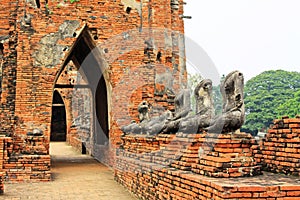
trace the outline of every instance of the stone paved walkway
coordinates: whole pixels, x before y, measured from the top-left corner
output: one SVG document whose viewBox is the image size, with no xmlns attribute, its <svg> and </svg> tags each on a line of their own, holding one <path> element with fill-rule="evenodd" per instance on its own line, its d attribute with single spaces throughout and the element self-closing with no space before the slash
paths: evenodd
<svg viewBox="0 0 300 200">
<path fill-rule="evenodd" d="M 134 197 L 121 186 L 113 180 L 113 172 L 105 166 L 99 163 L 89 156 L 80 154 L 76 152 L 69 145 L 68 147 L 65 143 L 57 142 L 51 144 L 50 150 L 52 158 L 52 166 L 51 170 L 53 175 L 53 181 L 42 183 L 33 183 L 5 184 L 5 191 L 4 195 L 0 196 L 0 199 L 9 200 L 21 200 L 25 199 L 52 200 L 105 200 L 133 200 L 137 199 Z"/>
</svg>

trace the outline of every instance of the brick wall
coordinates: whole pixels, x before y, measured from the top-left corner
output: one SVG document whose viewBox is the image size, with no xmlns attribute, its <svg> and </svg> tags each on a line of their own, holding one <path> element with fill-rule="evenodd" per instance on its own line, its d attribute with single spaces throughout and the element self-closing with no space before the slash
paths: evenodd
<svg viewBox="0 0 300 200">
<path fill-rule="evenodd" d="M 251 148 L 255 141 L 250 134 L 241 133 L 227 134 L 209 134 L 205 133 L 201 134 L 190 134 L 178 133 L 175 135 L 168 135 L 160 134 L 156 136 L 132 135 L 127 135 L 122 137 L 123 143 L 117 154 L 122 157 L 128 157 L 137 159 L 143 161 L 169 166 L 180 170 L 191 171 L 195 173 L 215 177 L 230 177 L 253 176 L 260 174 L 260 168 L 254 160 L 253 152 Z"/>
<path fill-rule="evenodd" d="M 0 19 L 1 23 L 0 36 L 1 44 L 3 44 L 3 49 L 0 56 L 0 72 L 1 70 L 0 83 L 1 88 L 0 97 L 0 104 L 1 102 L 0 111 L 1 125 L 0 130 L 0 134 L 10 135 L 14 132 L 15 116 L 16 81 L 17 49 L 17 42 L 18 34 L 16 26 L 17 14 L 17 10 L 18 2 L 13 0 L 14 1 L 7 1 L 1 1 L 1 8 Z"/>
<path fill-rule="evenodd" d="M 44 142 L 45 138 L 37 136 L 31 136 L 24 138 L 20 138 L 0 137 L 0 154 L 1 172 L 6 181 L 13 182 L 18 182 L 29 181 L 33 182 L 40 181 L 48 181 L 51 179 L 50 164 L 50 156 L 48 150 L 49 148 L 44 146 L 47 142 Z M 15 145 L 14 140 L 22 140 L 23 143 L 19 142 L 16 144 L 22 144 L 22 146 L 18 145 Z"/>
<path fill-rule="evenodd" d="M 273 128 L 270 129 L 266 137 L 263 141 L 257 141 L 253 139 L 251 135 L 237 132 L 228 134 L 210 134 L 206 133 L 198 134 L 189 134 L 179 133 L 167 135 L 159 134 L 155 136 L 137 135 L 124 135 L 122 138 L 122 144 L 117 151 L 115 166 L 115 179 L 137 196 L 142 199 L 264 199 L 300 199 L 300 185 L 295 177 L 287 176 L 282 174 L 288 174 L 299 175 L 297 165 L 300 162 L 296 159 L 300 153 L 297 152 L 299 139 L 298 133 L 300 118 L 292 119 L 286 118 L 282 120 L 275 120 Z"/>
<path fill-rule="evenodd" d="M 256 150 L 256 157 L 257 161 L 263 163 L 264 170 L 273 172 L 277 173 L 281 173 L 295 175 L 300 176 L 300 138 L 299 140 L 300 132 L 300 117 L 291 119 L 287 117 L 283 117 L 283 119 L 274 120 L 274 123 L 268 131 L 265 137 L 260 143 L 260 148 Z"/>
<path fill-rule="evenodd" d="M 272 200 L 277 199 L 288 200 L 286 199 L 295 200 L 300 198 L 300 184 L 287 177 L 279 177 L 281 176 L 267 173 L 259 177 L 237 178 L 226 179 L 218 178 L 210 178 L 206 176 L 195 174 L 180 170 L 175 170 L 172 168 L 128 158 L 126 159 L 122 158 L 120 161 L 126 168 L 121 170 L 118 168 L 115 172 L 115 179 L 124 186 L 141 199 L 195 199 L 203 199 L 201 200 L 214 199 L 222 200 L 229 199 L 237 199 L 241 200 L 252 199 L 267 199 Z"/>
</svg>

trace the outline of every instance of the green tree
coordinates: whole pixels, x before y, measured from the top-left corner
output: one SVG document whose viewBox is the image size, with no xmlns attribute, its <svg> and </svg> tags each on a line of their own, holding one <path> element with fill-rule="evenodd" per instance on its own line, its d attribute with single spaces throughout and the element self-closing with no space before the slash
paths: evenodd
<svg viewBox="0 0 300 200">
<path fill-rule="evenodd" d="M 300 114 L 300 88 L 298 91 L 294 93 L 294 98 L 290 99 L 278 107 L 277 111 L 278 115 L 278 117 L 282 116 L 287 115 L 292 118 L 299 114 Z"/>
<path fill-rule="evenodd" d="M 278 108 L 290 100 L 294 98 L 294 94 L 300 89 L 300 73 L 296 72 L 289 72 L 281 70 L 273 70 L 269 71 L 266 71 L 251 79 L 245 84 L 245 96 L 244 96 L 246 111 L 246 121 L 243 127 L 243 130 L 255 134 L 258 130 L 263 129 L 267 129 L 274 119 L 278 118 L 279 114 Z M 287 113 L 279 113 L 285 115 Z"/>
<path fill-rule="evenodd" d="M 76 2 L 79 2 L 81 0 L 70 0 L 70 4 L 71 2 L 72 4 Z"/>
</svg>

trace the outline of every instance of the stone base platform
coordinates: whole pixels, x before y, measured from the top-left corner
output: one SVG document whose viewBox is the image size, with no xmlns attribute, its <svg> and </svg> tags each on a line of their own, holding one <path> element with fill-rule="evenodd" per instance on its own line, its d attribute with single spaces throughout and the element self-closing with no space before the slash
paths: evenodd
<svg viewBox="0 0 300 200">
<path fill-rule="evenodd" d="M 299 178 L 278 174 L 274 174 L 266 172 L 262 175 L 254 177 L 224 178 L 219 178 L 209 177 L 194 173 L 164 166 L 152 163 L 146 162 L 131 158 L 117 157 L 115 172 L 115 179 L 124 186 L 141 199 L 167 199 L 199 199 L 204 200 L 211 199 L 218 200 L 233 199 L 244 200 L 248 199 L 291 200 L 296 200 L 300 199 L 300 180 Z"/>
<path fill-rule="evenodd" d="M 255 176 L 261 174 L 261 166 L 256 163 L 255 161 L 252 149 L 251 148 L 255 141 L 250 134 L 242 133 L 238 131 L 232 133 L 224 134 L 216 134 L 206 133 L 205 140 L 201 147 L 199 149 L 199 158 L 197 162 L 192 165 L 192 171 L 203 175 L 214 177 L 232 177 Z"/>
<path fill-rule="evenodd" d="M 39 137 L 29 136 L 24 140 L 20 140 L 23 138 L 0 137 L 0 169 L 6 182 L 24 182 L 28 181 L 33 182 L 40 182 L 51 181 L 50 161 L 51 163 L 50 155 L 48 155 L 48 148 L 44 145 L 45 137 Z M 13 145 L 13 141 L 19 140 L 24 143 L 19 142 L 18 145 Z M 17 153 L 12 154 L 16 151 Z M 24 148 L 20 147 L 24 146 Z M 1 185 L 0 188 L 1 191 Z"/>
<path fill-rule="evenodd" d="M 135 135 L 127 135 L 123 137 L 122 136 L 123 144 L 118 152 L 119 156 L 134 158 L 145 162 L 149 162 L 170 167 L 181 170 L 187 171 L 191 171 L 195 173 L 212 177 L 244 177 L 260 175 L 261 173 L 261 165 L 255 161 L 252 146 L 257 143 L 250 134 L 242 133 L 237 131 L 225 134 L 216 134 L 204 132 L 200 134 L 189 134 L 183 133 L 169 134 L 159 134 L 155 136 Z"/>
</svg>

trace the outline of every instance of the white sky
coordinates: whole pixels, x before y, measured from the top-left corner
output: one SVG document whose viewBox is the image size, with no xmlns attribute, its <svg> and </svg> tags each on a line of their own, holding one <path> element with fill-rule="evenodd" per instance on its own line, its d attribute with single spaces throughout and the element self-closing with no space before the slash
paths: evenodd
<svg viewBox="0 0 300 200">
<path fill-rule="evenodd" d="M 277 69 L 283 69 L 289 71 L 296 71 L 300 72 L 300 0 L 186 0 L 184 16 L 192 16 L 192 19 L 185 19 L 185 32 L 187 40 L 186 44 L 187 58 L 189 60 L 188 69 L 191 64 L 201 68 L 200 65 L 207 71 L 213 67 L 205 61 L 210 58 L 215 65 L 219 75 L 226 74 L 234 70 L 239 70 L 244 73 L 246 81 L 266 70 Z M 200 63 L 193 60 L 200 54 L 205 54 L 206 51 L 208 57 L 203 59 Z M 197 70 L 204 74 L 203 70 Z M 202 47 L 204 52 L 200 52 Z"/>
</svg>

